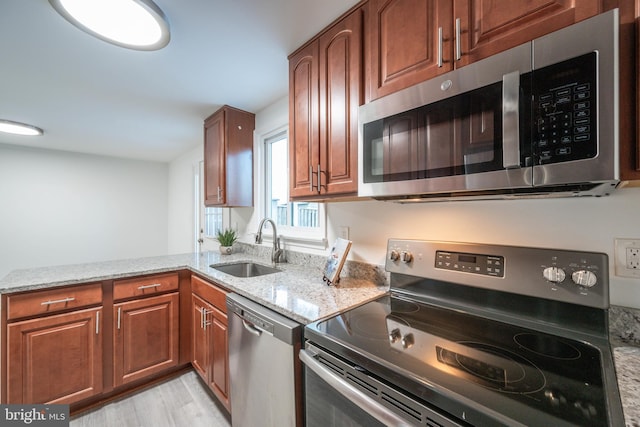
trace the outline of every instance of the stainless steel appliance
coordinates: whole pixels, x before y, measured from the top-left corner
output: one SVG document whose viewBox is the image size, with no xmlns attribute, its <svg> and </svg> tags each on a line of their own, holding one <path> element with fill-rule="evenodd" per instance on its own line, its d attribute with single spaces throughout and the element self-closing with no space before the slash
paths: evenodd
<svg viewBox="0 0 640 427">
<path fill-rule="evenodd" d="M 292 320 L 236 294 L 228 294 L 226 303 L 229 313 L 229 366 L 232 424 L 235 427 L 271 426 L 276 427 L 301 426 L 303 417 L 302 411 L 301 368 L 297 355 L 301 345 L 301 334 L 302 326 Z"/>
<path fill-rule="evenodd" d="M 608 261 L 607 254 L 521 247 L 390 239 L 386 269 L 390 273 L 391 289 L 389 294 L 333 317 L 305 326 L 305 348 L 299 355 L 305 366 L 306 421 L 308 427 L 398 425 L 455 426 L 624 426 L 607 327 L 608 288 Z"/>
<path fill-rule="evenodd" d="M 612 10 L 525 44 L 471 64 L 361 106 L 359 112 L 359 196 L 410 202 L 444 198 L 488 198 L 593 195 L 607 195 L 619 183 L 618 134 L 618 10 Z"/>
</svg>

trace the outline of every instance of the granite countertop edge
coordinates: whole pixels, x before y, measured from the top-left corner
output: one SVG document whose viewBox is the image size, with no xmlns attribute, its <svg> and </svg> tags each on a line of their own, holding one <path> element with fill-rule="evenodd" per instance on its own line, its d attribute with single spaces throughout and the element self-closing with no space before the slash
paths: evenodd
<svg viewBox="0 0 640 427">
<path fill-rule="evenodd" d="M 332 315 L 380 296 L 388 291 L 388 284 L 355 277 L 342 277 L 337 286 L 328 286 L 322 279 L 323 275 L 321 266 L 310 264 L 281 263 L 276 265 L 280 272 L 251 278 L 241 278 L 222 273 L 209 265 L 248 261 L 272 266 L 270 261 L 261 256 L 241 252 L 223 256 L 215 251 L 204 252 L 68 265 L 15 270 L 0 280 L 0 294 L 42 290 L 58 287 L 134 277 L 183 270 L 189 270 L 227 289 L 246 297 L 302 324 L 307 324 Z"/>
</svg>

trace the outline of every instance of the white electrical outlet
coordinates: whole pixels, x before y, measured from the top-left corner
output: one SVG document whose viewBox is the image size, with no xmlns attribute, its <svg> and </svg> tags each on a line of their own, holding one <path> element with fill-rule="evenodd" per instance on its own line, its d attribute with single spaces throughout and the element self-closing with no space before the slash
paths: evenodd
<svg viewBox="0 0 640 427">
<path fill-rule="evenodd" d="M 615 238 L 615 275 L 622 277 L 640 278 L 640 239 L 629 239 Z"/>
<path fill-rule="evenodd" d="M 634 270 L 636 269 L 640 269 L 640 248 L 626 247 L 626 268 Z"/>
<path fill-rule="evenodd" d="M 338 233 L 340 238 L 347 240 L 349 240 L 349 227 L 345 226 L 342 226 L 338 227 Z"/>
</svg>

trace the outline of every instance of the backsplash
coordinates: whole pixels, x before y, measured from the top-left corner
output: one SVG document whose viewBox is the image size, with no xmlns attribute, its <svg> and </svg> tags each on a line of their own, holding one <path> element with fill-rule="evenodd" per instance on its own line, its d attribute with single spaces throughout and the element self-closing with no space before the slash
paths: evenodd
<svg viewBox="0 0 640 427">
<path fill-rule="evenodd" d="M 388 276 L 384 269 L 384 266 L 378 266 L 362 262 L 347 260 L 341 272 L 340 276 L 368 280 L 372 282 L 377 286 L 385 286 L 389 284 Z M 307 265 L 312 268 L 323 269 L 328 256 L 311 254 L 287 250 L 285 250 L 285 256 L 286 262 L 299 265 Z M 241 252 L 254 256 L 270 259 L 272 248 L 266 246 L 249 244 L 242 242 L 236 242 L 234 247 Z"/>
</svg>

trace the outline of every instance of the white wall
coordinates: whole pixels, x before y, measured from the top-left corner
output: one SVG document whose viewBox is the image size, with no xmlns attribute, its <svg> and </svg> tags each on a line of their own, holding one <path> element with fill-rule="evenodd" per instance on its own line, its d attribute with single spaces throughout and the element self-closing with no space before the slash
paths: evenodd
<svg viewBox="0 0 640 427">
<path fill-rule="evenodd" d="M 15 269 L 167 254 L 167 209 L 168 167 L 166 163 L 146 162 L 29 148 L 0 144 L 0 277 Z"/>
<path fill-rule="evenodd" d="M 614 241 L 615 237 L 640 238 L 640 187 L 616 190 L 611 196 L 599 198 L 541 199 L 452 202 L 435 202 L 411 205 L 401 205 L 397 203 L 374 201 L 332 203 L 327 206 L 329 234 L 329 241 L 334 241 L 339 226 L 348 226 L 353 244 L 348 258 L 376 264 L 384 264 L 387 238 L 396 238 L 440 240 L 487 243 L 588 251 L 608 253 L 610 264 L 611 304 L 640 308 L 640 280 L 622 278 L 614 275 Z"/>
</svg>

